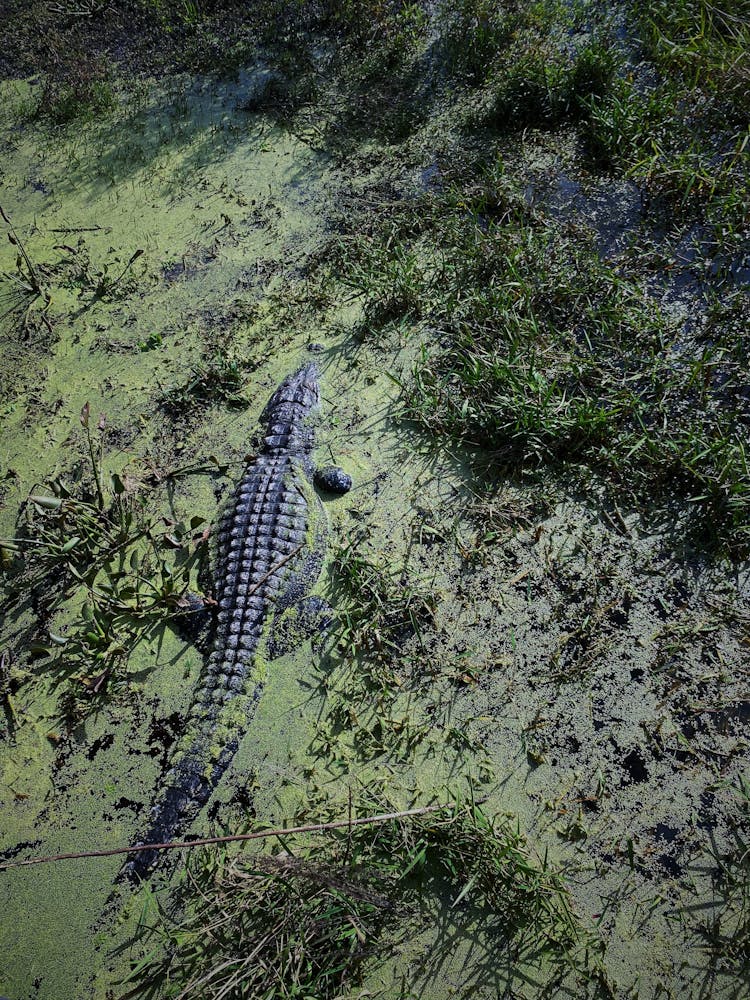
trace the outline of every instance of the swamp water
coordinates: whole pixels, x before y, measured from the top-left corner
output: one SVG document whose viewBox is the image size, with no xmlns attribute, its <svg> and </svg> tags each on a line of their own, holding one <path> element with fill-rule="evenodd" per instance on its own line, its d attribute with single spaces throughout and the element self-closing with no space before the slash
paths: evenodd
<svg viewBox="0 0 750 1000">
<path fill-rule="evenodd" d="M 14 311 L 4 323 L 1 534 L 17 536 L 21 503 L 58 475 L 73 485 L 89 468 L 79 413 L 88 402 L 92 426 L 106 413 L 101 462 L 167 531 L 196 517 L 208 527 L 239 474 L 265 401 L 283 376 L 308 357 L 307 344 L 321 342 L 322 405 L 317 457 L 346 467 L 356 482 L 350 495 L 327 503 L 333 550 L 352 542 L 367 558 L 434 597 L 435 618 L 409 637 L 382 687 L 369 695 L 350 678 L 359 668 L 342 650 L 302 648 L 273 662 L 250 732 L 192 832 L 238 829 L 252 812 L 264 825 L 285 826 L 302 807 L 344 817 L 352 793 L 397 808 L 475 794 L 487 816 L 510 816 L 528 838 L 529 857 L 564 874 L 574 912 L 601 964 L 596 975 L 517 951 L 496 907 L 478 907 L 446 880 L 429 881 L 422 901 L 429 916 L 394 953 L 382 955 L 351 995 L 455 997 L 536 996 L 741 996 L 741 975 L 706 946 L 706 926 L 727 934 L 746 916 L 717 874 L 717 857 L 731 857 L 743 808 L 740 784 L 747 702 L 747 569 L 684 563 L 670 554 L 663 529 L 599 499 L 595 479 L 584 496 L 560 477 L 545 489 L 510 480 L 487 483 L 481 454 L 430 446 L 400 414 L 395 376 L 407 374 L 420 347 L 406 339 L 394 347 L 362 338 L 360 309 L 343 291 L 319 292 L 312 264 L 332 248 L 330 219 L 357 183 L 378 172 L 410 197 L 404 170 L 367 150 L 334 160 L 311 135 L 293 134 L 244 109 L 259 82 L 249 74 L 234 85 L 172 81 L 106 122 L 60 133 L 19 126 L 14 110 L 24 99 L 24 87 L 5 85 L 0 203 L 51 292 L 47 328 L 37 300 L 23 325 Z M 68 731 L 60 715 L 60 686 L 47 657 L 30 660 L 30 646 L 71 630 L 85 597 L 80 589 L 60 598 L 40 623 L 37 600 L 16 591 L 3 624 L 2 647 L 34 675 L 6 703 L 1 745 L 2 851 L 12 858 L 132 843 L 168 759 L 201 667 L 201 655 L 169 626 L 148 629 L 129 650 L 107 700 Z M 121 863 L 114 857 L 0 872 L 0 992 L 12 999 L 118 997 L 132 965 L 154 944 L 132 943 L 139 920 L 155 920 L 152 896 L 112 884 Z M 218 400 L 200 398 L 196 383 L 228 374 L 217 358 L 237 363 L 241 385 Z M 5 243 L 0 260 L 8 301 L 29 305 L 19 290 L 15 247 Z M 327 565 L 318 587 L 336 607 L 342 596 L 335 571 Z"/>
</svg>

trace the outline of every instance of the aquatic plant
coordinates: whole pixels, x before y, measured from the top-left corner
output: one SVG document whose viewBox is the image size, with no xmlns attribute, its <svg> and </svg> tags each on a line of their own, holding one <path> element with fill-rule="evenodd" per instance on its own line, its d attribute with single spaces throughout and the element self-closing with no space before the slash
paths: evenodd
<svg viewBox="0 0 750 1000">
<path fill-rule="evenodd" d="M 6 273 L 2 275 L 8 283 L 8 290 L 3 295 L 5 311 L 0 315 L 0 322 L 9 319 L 18 324 L 24 332 L 28 330 L 32 310 L 41 302 L 42 306 L 40 315 L 47 328 L 51 329 L 46 313 L 51 303 L 51 295 L 46 280 L 47 274 L 44 268 L 33 261 L 22 240 L 5 211 L 0 205 L 0 215 L 7 228 L 7 234 L 10 244 L 16 248 L 17 253 L 14 273 Z"/>
<path fill-rule="evenodd" d="M 23 559 L 25 567 L 15 589 L 36 588 L 49 616 L 59 614 L 64 625 L 33 644 L 35 655 L 51 657 L 43 666 L 62 684 L 61 709 L 71 724 L 96 708 L 100 696 L 124 677 L 122 671 L 134 646 L 155 628 L 192 609 L 186 593 L 204 552 L 203 519 L 195 515 L 187 525 L 167 522 L 165 531 L 156 529 L 160 519 L 149 515 L 143 494 L 129 478 L 114 474 L 105 478 L 103 468 L 106 421 L 102 415 L 96 423 L 97 438 L 92 431 L 89 403 L 80 411 L 90 466 L 88 480 L 82 477 L 75 488 L 59 477 L 47 484 L 48 492 L 35 492 L 28 498 L 21 536 L 2 543 Z M 71 616 L 73 599 L 82 602 Z"/>
<path fill-rule="evenodd" d="M 364 549 L 364 539 L 359 538 L 333 550 L 332 562 L 338 594 L 336 639 L 339 650 L 351 658 L 360 660 L 356 669 L 378 686 L 394 686 L 393 666 L 405 641 L 411 634 L 419 636 L 422 628 L 433 619 L 438 597 L 422 580 L 412 578 L 406 568 L 388 564 L 384 558 L 374 558 Z"/>
<path fill-rule="evenodd" d="M 233 407 L 245 407 L 249 402 L 242 392 L 245 383 L 244 372 L 255 365 L 253 361 L 243 362 L 221 350 L 217 350 L 207 361 L 202 361 L 194 366 L 183 383 L 167 389 L 162 396 L 161 405 L 168 413 L 176 417 L 185 416 L 192 406 L 220 402 Z"/>
</svg>

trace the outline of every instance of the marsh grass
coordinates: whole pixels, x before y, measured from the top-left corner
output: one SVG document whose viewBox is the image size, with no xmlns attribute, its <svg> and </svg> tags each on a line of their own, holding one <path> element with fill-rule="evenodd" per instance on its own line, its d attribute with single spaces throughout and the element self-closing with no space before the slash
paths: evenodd
<svg viewBox="0 0 750 1000">
<path fill-rule="evenodd" d="M 511 947 L 518 961 L 548 962 L 552 975 L 569 972 L 600 982 L 599 941 L 581 926 L 570 907 L 563 877 L 545 860 L 538 858 L 512 819 L 491 820 L 472 802 L 448 808 L 436 818 L 413 817 L 370 827 L 354 827 L 305 843 L 285 842 L 283 852 L 275 856 L 233 856 L 214 851 L 190 854 L 182 897 L 144 933 L 146 950 L 155 937 L 159 946 L 135 966 L 128 981 L 136 986 L 125 997 L 241 998 L 336 997 L 355 986 L 364 971 L 392 955 L 402 941 L 426 928 L 434 920 L 434 903 L 457 911 L 476 910 L 499 948 Z M 449 938 L 436 943 L 436 959 L 443 960 L 442 948 L 452 948 Z M 162 946 L 167 957 L 155 957 Z"/>
<path fill-rule="evenodd" d="M 453 188 L 423 196 L 424 205 L 404 208 L 400 217 L 388 220 L 380 239 L 346 244 L 343 257 L 348 283 L 358 287 L 371 338 L 406 329 L 422 344 L 409 376 L 400 379 L 404 412 L 435 436 L 457 439 L 486 450 L 497 467 L 521 472 L 551 465 L 585 465 L 606 473 L 636 500 L 648 494 L 683 498 L 692 506 L 695 533 L 741 553 L 750 541 L 750 480 L 746 442 L 750 420 L 745 377 L 749 343 L 737 319 L 748 314 L 750 299 L 741 291 L 712 302 L 692 344 L 680 326 L 663 314 L 637 277 L 629 277 L 600 260 L 592 234 L 582 226 L 558 224 L 541 213 L 527 208 L 514 192 L 501 160 L 472 173 Z"/>
<path fill-rule="evenodd" d="M 245 372 L 254 366 L 253 362 L 243 362 L 221 350 L 217 350 L 207 359 L 199 362 L 192 368 L 184 382 L 164 391 L 161 400 L 161 406 L 170 415 L 176 417 L 184 417 L 197 405 L 206 406 L 212 403 L 218 403 L 237 408 L 245 408 L 249 402 L 243 392 L 245 384 Z"/>
<path fill-rule="evenodd" d="M 16 250 L 15 271 L 1 274 L 7 285 L 0 297 L 0 323 L 8 323 L 20 327 L 22 333 L 28 335 L 33 323 L 32 314 L 37 312 L 49 332 L 51 332 L 50 322 L 46 315 L 52 298 L 48 285 L 49 272 L 44 266 L 34 261 L 7 213 L 0 207 L 0 217 L 5 225 L 9 242 Z M 41 310 L 36 309 L 41 302 Z"/>
<path fill-rule="evenodd" d="M 718 968 L 725 972 L 739 974 L 746 973 L 750 954 L 750 787 L 747 777 L 740 777 L 732 787 L 739 809 L 731 834 L 733 843 L 729 850 L 715 855 L 716 868 L 714 878 L 718 904 L 706 919 L 700 922 L 698 929 Z"/>
<path fill-rule="evenodd" d="M 6 212 L 0 206 L 0 216 L 7 229 L 8 240 L 16 250 L 15 270 L 0 273 L 5 285 L 0 292 L 0 325 L 5 327 L 8 339 L 39 343 L 40 327 L 44 327 L 49 337 L 53 335 L 53 326 L 56 321 L 73 319 L 99 302 L 123 299 L 132 294 L 145 274 L 145 266 L 133 267 L 144 255 L 144 248 L 138 248 L 127 256 L 111 248 L 103 259 L 93 262 L 85 239 L 81 236 L 74 246 L 64 243 L 56 244 L 52 249 L 59 252 L 57 256 L 41 260 L 35 259 Z M 77 312 L 63 309 L 59 303 L 70 297 L 59 292 L 77 292 L 78 299 L 83 301 Z"/>
<path fill-rule="evenodd" d="M 68 72 L 64 79 L 48 77 L 38 95 L 36 105 L 33 109 L 34 117 L 47 118 L 57 125 L 67 124 L 85 119 L 92 120 L 100 118 L 114 109 L 117 103 L 114 91 L 106 76 L 106 71 L 95 64 L 88 63 L 87 71 Z"/>
<path fill-rule="evenodd" d="M 234 861 L 225 856 L 206 856 L 190 862 L 187 869 L 188 907 L 195 898 L 203 904 L 175 925 L 162 913 L 159 933 L 168 958 L 135 969 L 129 978 L 138 984 L 122 997 L 244 998 L 249 996 L 270 1000 L 283 997 L 337 997 L 373 950 L 385 922 L 392 922 L 394 908 L 384 872 L 366 872 L 329 861 L 331 852 L 325 851 L 315 858 L 307 851 L 300 857 L 285 855 Z"/>
<path fill-rule="evenodd" d="M 608 92 L 615 71 L 615 58 L 611 49 L 604 41 L 596 39 L 582 47 L 571 56 L 567 53 L 527 50 L 513 58 L 496 72 L 469 118 L 471 126 L 488 126 L 497 130 L 509 130 L 537 125 L 549 126 L 587 116 L 590 102 Z"/>
<path fill-rule="evenodd" d="M 414 580 L 404 567 L 389 564 L 385 559 L 372 556 L 367 550 L 365 538 L 358 538 L 333 552 L 333 568 L 339 593 L 336 638 L 338 649 L 359 663 L 358 669 L 376 686 L 398 687 L 395 665 L 403 651 L 404 642 L 413 635 L 420 637 L 422 629 L 433 620 L 438 598 L 423 580 Z"/>
<path fill-rule="evenodd" d="M 128 658 L 136 644 L 171 619 L 195 610 L 187 597 L 189 584 L 195 577 L 205 551 L 206 534 L 200 530 L 204 520 L 196 515 L 187 523 L 164 522 L 150 515 L 144 491 L 126 476 L 103 474 L 106 425 L 102 416 L 93 428 L 88 403 L 81 412 L 89 470 L 75 485 L 57 477 L 28 498 L 20 537 L 0 542 L 3 550 L 23 561 L 12 582 L 13 590 L 21 594 L 33 591 L 49 622 L 56 618 L 64 624 L 59 633 L 48 628 L 46 635 L 32 642 L 32 654 L 47 657 L 42 668 L 50 673 L 61 690 L 60 708 L 67 721 L 73 725 L 99 706 L 105 693 L 124 681 Z"/>
<path fill-rule="evenodd" d="M 676 72 L 689 84 L 702 87 L 714 94 L 720 95 L 725 106 L 742 119 L 746 110 L 748 59 L 748 42 L 750 38 L 750 6 L 746 0 L 719 0 L 715 3 L 704 0 L 679 0 L 675 3 L 668 3 L 663 0 L 653 0 L 639 8 L 640 21 L 645 49 L 660 68 L 668 72 Z"/>
<path fill-rule="evenodd" d="M 698 215 L 711 223 L 726 243 L 728 226 L 746 228 L 750 207 L 748 131 L 746 99 L 750 68 L 750 8 L 745 0 L 722 0 L 715 4 L 699 0 L 682 0 L 674 5 L 654 0 L 631 11 L 652 73 L 643 78 L 636 72 L 620 76 L 607 93 L 589 98 L 586 135 L 590 153 L 598 162 L 626 169 L 654 199 L 687 217 Z"/>
</svg>

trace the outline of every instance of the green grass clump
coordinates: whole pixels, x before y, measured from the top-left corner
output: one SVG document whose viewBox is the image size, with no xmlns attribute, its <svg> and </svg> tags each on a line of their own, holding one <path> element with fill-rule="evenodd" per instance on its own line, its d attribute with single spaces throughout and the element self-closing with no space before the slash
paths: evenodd
<svg viewBox="0 0 750 1000">
<path fill-rule="evenodd" d="M 7 229 L 7 237 L 11 245 L 15 247 L 17 252 L 14 272 L 0 272 L 0 278 L 4 279 L 4 286 L 0 296 L 0 328 L 7 324 L 10 333 L 16 327 L 23 334 L 28 334 L 35 315 L 40 315 L 47 328 L 51 333 L 51 326 L 45 314 L 51 303 L 52 296 L 47 284 L 49 269 L 33 260 L 8 215 L 0 205 L 0 216 Z M 41 304 L 41 310 L 37 307 Z"/>
<path fill-rule="evenodd" d="M 592 29 L 580 10 L 572 5 L 564 9 L 559 4 L 548 2 L 526 5 L 515 3 L 501 5 L 483 0 L 451 0 L 441 4 L 437 18 L 438 38 L 436 46 L 443 70 L 455 85 L 468 87 L 470 96 L 467 120 L 471 127 L 488 127 L 503 131 L 537 125 L 546 126 L 587 115 L 590 101 L 607 93 L 618 62 L 616 52 L 605 29 L 599 23 Z"/>
<path fill-rule="evenodd" d="M 650 194 L 691 215 L 704 215 L 708 221 L 720 226 L 723 245 L 735 234 L 727 231 L 727 224 L 736 230 L 746 226 L 750 213 L 750 151 L 748 147 L 747 89 L 750 76 L 750 7 L 745 0 L 724 0 L 719 6 L 700 0 L 682 0 L 674 4 L 653 0 L 634 11 L 636 29 L 652 71 L 646 75 L 632 73 L 617 80 L 608 92 L 590 97 L 586 133 L 589 151 L 598 162 L 627 170 Z"/>
<path fill-rule="evenodd" d="M 124 997 L 152 996 L 232 1000 L 250 997 L 266 1000 L 295 997 L 335 998 L 355 976 L 379 937 L 385 923 L 393 921 L 392 885 L 386 866 L 363 872 L 355 862 L 341 865 L 341 850 L 327 851 L 303 851 L 300 856 L 266 857 L 230 860 L 226 855 L 190 856 L 187 881 L 202 904 L 174 927 L 164 915 L 160 935 L 168 957 L 130 975 L 139 984 Z"/>
<path fill-rule="evenodd" d="M 243 392 L 245 381 L 245 372 L 249 366 L 219 350 L 214 353 L 207 361 L 203 361 L 194 366 L 184 382 L 165 391 L 161 400 L 162 407 L 169 413 L 177 417 L 186 416 L 195 405 L 208 405 L 212 403 L 222 403 L 228 406 L 242 408 L 248 406 L 248 401 Z"/>
<path fill-rule="evenodd" d="M 421 290 L 424 286 L 425 276 L 417 251 L 400 243 L 393 247 L 373 242 L 366 263 L 354 260 L 343 276 L 343 282 L 357 293 L 365 287 L 368 291 L 365 306 L 365 323 L 372 329 L 381 328 L 392 320 L 413 320 L 420 316 L 422 307 Z"/>
<path fill-rule="evenodd" d="M 519 22 L 519 14 L 490 0 L 450 0 L 442 3 L 440 9 L 441 35 L 441 58 L 446 68 L 456 77 L 476 86 L 483 83 L 491 65 L 501 48 L 509 43 Z"/>
<path fill-rule="evenodd" d="M 487 125 L 497 129 L 521 128 L 536 125 L 549 125 L 587 115 L 590 101 L 608 92 L 615 68 L 615 60 L 612 50 L 604 40 L 594 39 L 571 55 L 556 52 L 551 54 L 543 49 L 520 54 L 495 74 L 479 109 L 473 117 L 473 123 Z"/>
<path fill-rule="evenodd" d="M 396 684 L 392 666 L 402 651 L 404 642 L 433 618 L 438 598 L 422 581 L 410 579 L 405 569 L 371 557 L 364 549 L 364 540 L 358 539 L 333 553 L 333 565 L 340 598 L 337 602 L 339 626 L 336 635 L 339 648 L 353 658 L 361 658 L 361 670 L 374 684 L 391 686 Z"/>
<path fill-rule="evenodd" d="M 50 79 L 46 84 L 40 96 L 36 113 L 41 117 L 47 117 L 57 124 L 64 124 L 83 119 L 94 119 L 107 113 L 116 106 L 116 99 L 110 84 L 104 78 L 57 82 Z"/>
<path fill-rule="evenodd" d="M 19 538 L 0 541 L 11 578 L 10 591 L 20 598 L 33 592 L 37 604 L 44 609 L 48 628 L 31 643 L 31 654 L 47 657 L 42 666 L 61 688 L 60 709 L 71 726 L 99 707 L 103 697 L 123 681 L 129 655 L 139 641 L 170 619 L 193 610 L 187 598 L 188 587 L 204 551 L 203 519 L 195 515 L 188 523 L 159 523 L 160 519 L 149 516 L 142 491 L 126 476 L 103 474 L 105 422 L 102 416 L 93 435 L 88 403 L 81 412 L 90 466 L 88 475 L 83 474 L 75 484 L 57 478 L 29 497 Z"/>
<path fill-rule="evenodd" d="M 499 948 L 504 940 L 511 948 L 516 966 L 545 957 L 554 964 L 561 963 L 569 968 L 584 967 L 589 959 L 581 960 L 584 946 L 593 944 L 593 938 L 585 933 L 571 909 L 564 878 L 546 860 L 538 858 L 513 817 L 491 817 L 474 804 L 434 816 L 421 818 L 410 832 L 413 844 L 410 864 L 417 875 L 429 882 L 433 879 L 448 881 L 451 908 L 455 909 L 464 901 L 482 912 L 488 932 L 496 937 Z"/>
<path fill-rule="evenodd" d="M 544 861 L 539 860 L 510 819 L 492 821 L 475 805 L 449 807 L 439 813 L 329 832 L 310 843 L 297 844 L 287 837 L 283 855 L 234 857 L 214 851 L 190 854 L 182 902 L 188 907 L 176 920 L 163 913 L 148 936 L 158 938 L 166 951 L 165 958 L 148 957 L 135 967 L 127 981 L 136 985 L 127 995 L 238 1000 L 249 997 L 267 1000 L 294 997 L 324 1000 L 342 996 L 361 979 L 361 974 L 392 954 L 399 942 L 433 924 L 435 903 L 447 892 L 440 905 L 474 910 L 500 949 L 511 948 L 515 963 L 548 961 L 555 975 L 572 969 L 588 978 L 599 978 L 596 940 L 582 930 L 570 907 L 563 878 Z M 437 942 L 435 960 L 450 960 L 451 938 Z"/>
<path fill-rule="evenodd" d="M 639 18 L 644 44 L 649 55 L 666 74 L 677 73 L 689 85 L 719 96 L 722 104 L 730 116 L 736 115 L 739 121 L 746 120 L 748 71 L 750 67 L 750 4 L 745 0 L 719 0 L 718 4 L 705 0 L 680 0 L 668 3 L 664 0 L 653 0 L 645 5 L 639 5 Z"/>
<path fill-rule="evenodd" d="M 742 292 L 713 306 L 696 344 L 683 348 L 681 327 L 664 317 L 637 279 L 627 279 L 600 259 L 592 236 L 586 229 L 560 225 L 529 210 L 515 195 L 500 163 L 457 188 L 425 197 L 425 204 L 392 222 L 374 252 L 367 246 L 352 246 L 348 281 L 356 280 L 372 334 L 405 325 L 423 344 L 410 376 L 401 382 L 406 413 L 434 435 L 447 436 L 486 449 L 498 467 L 520 470 L 551 464 L 587 464 L 610 475 L 635 498 L 659 492 L 663 499 L 676 494 L 692 503 L 703 531 L 715 534 L 739 553 L 750 543 L 750 480 L 746 445 L 750 418 L 745 376 L 750 343 L 737 318 L 750 310 L 750 298 Z M 408 270 L 409 286 L 395 297 L 381 281 L 384 252 L 396 265 L 414 256 L 416 246 L 422 258 Z M 407 304 L 401 318 L 394 303 Z"/>
</svg>

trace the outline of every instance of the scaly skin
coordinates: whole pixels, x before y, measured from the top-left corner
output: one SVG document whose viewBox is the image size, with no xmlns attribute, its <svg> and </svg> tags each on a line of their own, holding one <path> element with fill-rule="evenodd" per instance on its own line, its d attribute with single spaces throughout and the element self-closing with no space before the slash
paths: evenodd
<svg viewBox="0 0 750 1000">
<path fill-rule="evenodd" d="M 311 517 L 317 512 L 309 509 L 305 479 L 311 482 L 314 435 L 308 419 L 319 403 L 318 370 L 312 363 L 285 379 L 271 398 L 262 416 L 268 426 L 263 446 L 255 462 L 247 467 L 236 492 L 235 500 L 218 533 L 215 585 L 218 616 L 214 640 L 180 745 L 179 752 L 153 808 L 150 823 L 140 843 L 161 843 L 175 838 L 203 807 L 232 759 L 248 727 L 261 690 L 262 680 L 254 675 L 258 649 L 266 634 L 268 616 L 302 597 L 319 573 L 322 556 L 319 536 L 312 552 L 309 545 Z M 159 852 L 146 850 L 132 856 L 122 873 L 130 879 L 142 878 L 158 859 Z"/>
</svg>

